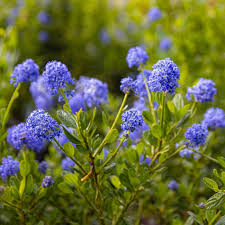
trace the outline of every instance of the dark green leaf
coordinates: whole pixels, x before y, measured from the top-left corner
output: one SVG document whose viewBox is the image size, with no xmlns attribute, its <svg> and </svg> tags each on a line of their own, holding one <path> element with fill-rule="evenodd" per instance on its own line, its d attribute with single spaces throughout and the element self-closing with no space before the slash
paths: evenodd
<svg viewBox="0 0 225 225">
<path fill-rule="evenodd" d="M 73 157 L 74 155 L 74 149 L 73 145 L 69 142 L 65 143 L 64 146 L 65 154 L 69 157 Z"/>
<path fill-rule="evenodd" d="M 119 134 L 117 129 L 112 129 L 114 130 L 111 130 L 106 140 L 105 139 L 106 142 L 104 143 L 112 143 L 117 140 Z"/>
<path fill-rule="evenodd" d="M 152 113 L 149 111 L 143 111 L 142 114 L 143 117 L 145 122 L 150 125 L 154 122 L 154 119 Z"/>
<path fill-rule="evenodd" d="M 76 122 L 70 112 L 62 110 L 58 110 L 57 113 L 59 119 L 62 123 L 64 125 L 69 128 L 76 128 L 77 126 L 76 127 Z"/>
<path fill-rule="evenodd" d="M 29 174 L 30 170 L 30 166 L 29 162 L 28 162 L 24 160 L 22 160 L 20 164 L 20 172 L 21 176 L 25 177 Z"/>
<path fill-rule="evenodd" d="M 220 191 L 219 190 L 217 183 L 213 180 L 209 178 L 205 177 L 204 179 L 203 177 L 204 182 L 207 186 L 209 188 L 215 191 L 216 192 Z"/>
<path fill-rule="evenodd" d="M 65 128 L 63 126 L 63 129 L 64 133 L 69 140 L 70 141 L 75 144 L 78 145 L 80 145 L 81 144 L 79 140 L 73 135 Z"/>
<path fill-rule="evenodd" d="M 162 135 L 163 132 L 159 124 L 154 124 L 151 128 L 151 132 L 153 136 L 159 139 L 163 136 Z"/>
</svg>

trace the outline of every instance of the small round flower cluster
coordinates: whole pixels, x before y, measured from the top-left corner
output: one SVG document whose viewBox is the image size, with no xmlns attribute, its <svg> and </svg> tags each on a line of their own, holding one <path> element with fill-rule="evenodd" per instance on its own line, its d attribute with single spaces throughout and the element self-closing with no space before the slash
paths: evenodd
<svg viewBox="0 0 225 225">
<path fill-rule="evenodd" d="M 37 79 L 39 75 L 39 68 L 32 59 L 26 59 L 22 64 L 18 64 L 14 69 L 13 73 L 11 75 L 10 83 L 13 84 L 14 82 L 14 86 L 17 86 L 19 83 L 24 82 L 31 82 L 37 80 Z"/>
<path fill-rule="evenodd" d="M 168 38 L 164 38 L 160 41 L 159 46 L 159 48 L 162 50 L 166 51 L 170 49 L 172 44 L 171 40 Z"/>
<path fill-rule="evenodd" d="M 206 102 L 213 102 L 213 98 L 217 91 L 217 90 L 218 89 L 214 88 L 215 84 L 212 80 L 208 79 L 200 78 L 198 83 L 194 86 L 191 88 L 192 87 L 188 87 L 186 97 L 190 102 L 192 100 L 191 95 L 193 95 L 195 100 L 195 101 L 203 103 Z"/>
<path fill-rule="evenodd" d="M 171 180 L 169 184 L 168 183 L 168 188 L 174 191 L 176 191 L 178 189 L 179 185 L 175 180 Z"/>
<path fill-rule="evenodd" d="M 45 188 L 52 186 L 54 183 L 54 182 L 51 176 L 45 176 L 45 177 L 42 182 L 42 187 Z"/>
<path fill-rule="evenodd" d="M 74 95 L 69 101 L 69 105 L 71 109 L 74 114 L 80 110 L 82 107 L 83 112 L 84 111 L 86 110 L 86 106 L 83 98 L 81 94 L 78 93 Z"/>
<path fill-rule="evenodd" d="M 64 88 L 68 85 L 66 84 L 72 84 L 74 83 L 74 79 L 71 78 L 71 74 L 68 70 L 67 66 L 64 64 L 60 62 L 56 61 L 51 61 L 46 64 L 45 69 L 43 73 L 43 75 L 45 86 L 50 94 L 53 95 L 53 96 L 57 94 L 57 93 L 60 88 Z"/>
<path fill-rule="evenodd" d="M 61 165 L 63 170 L 73 171 L 72 167 L 76 166 L 75 165 L 74 161 L 67 157 L 62 160 L 62 164 Z"/>
<path fill-rule="evenodd" d="M 148 13 L 148 17 L 151 22 L 152 20 L 152 22 L 157 20 L 161 18 L 162 17 L 162 13 L 161 10 L 156 7 L 152 7 L 149 11 Z"/>
<path fill-rule="evenodd" d="M 186 132 L 185 134 L 185 138 L 189 140 L 188 141 L 187 146 L 194 147 L 198 147 L 196 146 L 203 145 L 206 141 L 206 139 L 208 135 L 208 131 L 205 126 L 204 126 L 200 124 L 193 124 L 192 127 L 189 127 Z"/>
<path fill-rule="evenodd" d="M 32 112 L 27 119 L 26 124 L 26 128 L 28 131 L 28 132 L 32 133 L 35 138 L 39 140 L 51 140 L 57 136 L 58 136 L 61 134 L 61 130 L 59 125 L 58 124 L 54 119 L 50 117 L 48 113 L 43 110 L 39 109 Z"/>
<path fill-rule="evenodd" d="M 151 158 L 147 157 L 145 157 L 142 153 L 140 156 L 139 162 L 143 164 L 147 164 L 149 166 L 151 163 Z"/>
<path fill-rule="evenodd" d="M 8 157 L 3 157 L 2 160 L 2 165 L 0 165 L 0 175 L 5 182 L 7 178 L 9 176 L 14 176 L 19 171 L 19 167 L 20 163 L 16 160 L 13 159 L 12 156 L 6 156 Z"/>
<path fill-rule="evenodd" d="M 179 155 L 183 158 L 188 157 L 186 158 L 190 158 L 194 152 L 191 150 L 187 148 L 184 149 L 179 152 Z"/>
<path fill-rule="evenodd" d="M 202 124 L 208 128 L 208 129 L 215 130 L 217 128 L 224 128 L 225 126 L 225 115 L 224 110 L 223 110 L 219 108 L 215 108 L 211 107 L 213 108 L 208 109 L 204 115 L 204 120 L 203 118 Z"/>
<path fill-rule="evenodd" d="M 50 18 L 51 18 L 49 14 L 48 13 L 44 11 L 40 11 L 37 16 L 38 19 L 40 23 L 44 24 L 48 24 L 50 22 Z"/>
<path fill-rule="evenodd" d="M 141 63 L 142 64 L 145 64 L 149 57 L 148 56 L 146 52 L 143 48 L 139 47 L 136 47 L 129 49 L 126 59 L 127 63 L 128 63 L 128 67 L 130 68 L 134 66 L 135 66 L 139 67 Z"/>
<path fill-rule="evenodd" d="M 18 150 L 20 150 L 26 143 L 27 148 L 30 149 L 40 152 L 42 150 L 44 146 L 44 142 L 34 137 L 32 133 L 27 131 L 25 125 L 25 123 L 20 123 L 20 124 L 12 126 L 12 127 L 8 129 L 7 142 L 13 147 Z"/>
<path fill-rule="evenodd" d="M 122 117 L 122 122 L 121 127 L 123 131 L 130 131 L 132 132 L 139 127 L 142 126 L 142 125 L 144 121 L 142 116 L 140 112 L 134 108 L 133 108 L 129 110 L 128 110 L 123 113 L 121 117 Z"/>
<path fill-rule="evenodd" d="M 149 78 L 148 84 L 151 92 L 163 92 L 173 94 L 171 95 L 175 94 L 175 89 L 180 86 L 179 85 L 176 81 L 180 79 L 180 72 L 177 66 L 173 61 L 168 58 L 167 58 L 163 60 L 159 60 L 155 65 L 152 66 L 153 70 L 150 77 Z"/>
<path fill-rule="evenodd" d="M 43 161 L 39 163 L 38 168 L 39 172 L 45 174 L 48 167 L 48 165 L 46 161 Z"/>
<path fill-rule="evenodd" d="M 48 93 L 46 88 L 44 82 L 43 76 L 39 76 L 39 77 L 37 80 L 37 81 L 31 83 L 30 87 L 30 91 L 35 103 L 37 109 L 41 109 L 48 110 L 51 108 L 54 103 L 53 97 Z"/>
<path fill-rule="evenodd" d="M 120 88 L 121 91 L 125 93 L 130 92 L 130 90 L 134 90 L 135 88 L 134 80 L 130 77 L 126 77 L 128 78 L 124 78 L 119 82 L 121 83 Z"/>
<path fill-rule="evenodd" d="M 91 78 L 83 76 L 81 76 L 77 82 L 76 87 L 76 93 L 79 93 L 81 97 L 82 96 L 86 106 L 90 108 L 94 106 L 98 106 L 97 107 L 104 102 L 107 102 L 108 100 L 108 88 L 107 84 L 95 78 Z"/>
</svg>

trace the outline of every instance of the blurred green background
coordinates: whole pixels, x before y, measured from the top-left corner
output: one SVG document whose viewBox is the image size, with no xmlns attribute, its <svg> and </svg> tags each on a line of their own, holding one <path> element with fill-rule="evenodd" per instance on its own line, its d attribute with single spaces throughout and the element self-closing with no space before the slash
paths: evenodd
<svg viewBox="0 0 225 225">
<path fill-rule="evenodd" d="M 56 59 L 61 61 L 68 66 L 74 77 L 78 78 L 81 75 L 96 77 L 108 83 L 110 91 L 117 95 L 121 94 L 119 88 L 119 80 L 133 71 L 128 68 L 125 58 L 129 48 L 139 45 L 145 47 L 150 57 L 150 64 L 146 66 L 149 68 L 160 59 L 169 57 L 179 66 L 181 73 L 181 79 L 180 83 L 183 88 L 192 85 L 200 77 L 210 78 L 215 82 L 218 92 L 214 104 L 223 108 L 225 93 L 224 84 L 225 72 L 224 68 L 225 50 L 224 42 L 225 38 L 225 1 L 207 0 L 160 0 L 156 1 L 146 0 L 53 0 L 0 0 L 0 7 L 1 11 L 0 18 L 1 29 L 0 34 L 0 92 L 1 96 L 0 105 L 4 105 L 8 102 L 13 87 L 9 88 L 8 81 L 14 65 L 28 58 L 33 58 L 42 70 L 47 61 Z M 162 18 L 152 22 L 148 19 L 148 12 L 153 7 L 158 7 L 162 13 Z M 172 46 L 167 50 L 162 50 L 159 45 L 163 38 L 169 38 Z M 26 92 L 23 97 L 28 105 Z"/>
</svg>

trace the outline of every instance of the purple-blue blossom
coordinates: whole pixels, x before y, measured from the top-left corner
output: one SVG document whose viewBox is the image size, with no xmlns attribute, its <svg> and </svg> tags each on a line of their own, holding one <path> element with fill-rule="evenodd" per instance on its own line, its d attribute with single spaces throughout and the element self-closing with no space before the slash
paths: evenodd
<svg viewBox="0 0 225 225">
<path fill-rule="evenodd" d="M 62 164 L 61 165 L 63 170 L 73 171 L 73 169 L 72 169 L 75 165 L 74 161 L 67 157 L 62 160 Z"/>
<path fill-rule="evenodd" d="M 139 67 L 141 63 L 142 64 L 145 64 L 147 61 L 149 57 L 148 56 L 145 50 L 141 47 L 134 47 L 130 49 L 129 50 L 126 58 L 127 64 L 128 62 L 128 67 L 131 68 L 134 66 L 135 66 Z"/>
<path fill-rule="evenodd" d="M 48 24 L 49 23 L 51 18 L 49 14 L 50 13 L 48 13 L 44 11 L 40 11 L 37 16 L 37 20 L 38 19 L 40 23 L 44 24 Z"/>
<path fill-rule="evenodd" d="M 149 157 L 145 157 L 142 153 L 140 156 L 139 162 L 142 164 L 147 164 L 149 166 L 151 163 L 151 158 Z"/>
<path fill-rule="evenodd" d="M 84 99 L 82 95 L 78 93 L 76 93 L 69 101 L 69 105 L 71 109 L 74 114 L 80 110 L 82 108 L 83 111 L 87 110 L 86 109 L 86 107 Z"/>
<path fill-rule="evenodd" d="M 59 89 L 62 88 L 66 88 L 68 84 L 72 84 L 74 83 L 74 79 L 71 76 L 71 74 L 68 69 L 66 65 L 58 61 L 51 61 L 46 64 L 45 69 L 43 73 L 43 76 L 44 82 L 48 92 L 52 95 L 56 95 Z"/>
<path fill-rule="evenodd" d="M 48 165 L 46 161 L 43 161 L 39 163 L 38 168 L 39 172 L 45 174 L 48 167 Z"/>
<path fill-rule="evenodd" d="M 108 32 L 104 29 L 102 29 L 99 34 L 99 37 L 101 41 L 104 45 L 108 45 L 109 44 L 111 40 Z"/>
<path fill-rule="evenodd" d="M 177 66 L 171 59 L 167 58 L 163 60 L 159 60 L 156 64 L 154 64 L 152 68 L 153 68 L 151 75 L 149 78 L 148 84 L 151 92 L 160 92 L 169 93 L 173 95 L 175 94 L 175 91 L 178 86 L 179 88 L 179 85 L 177 81 L 178 80 L 180 79 L 180 72 Z"/>
<path fill-rule="evenodd" d="M 166 51 L 170 49 L 172 44 L 172 42 L 170 38 L 164 38 L 160 41 L 159 46 L 159 48 L 162 50 Z"/>
<path fill-rule="evenodd" d="M 156 7 L 152 7 L 149 11 L 148 13 L 148 17 L 151 22 L 152 20 L 152 22 L 157 20 L 161 18 L 162 17 L 162 13 L 160 9 Z"/>
<path fill-rule="evenodd" d="M 14 69 L 13 73 L 11 74 L 10 81 L 11 84 L 15 84 L 13 85 L 16 86 L 20 83 L 23 82 L 31 82 L 36 81 L 39 75 L 39 68 L 37 64 L 31 59 L 27 59 L 22 63 L 17 65 Z"/>
<path fill-rule="evenodd" d="M 49 33 L 46 31 L 43 30 L 39 32 L 38 35 L 38 40 L 43 43 L 47 42 L 49 39 Z"/>
<path fill-rule="evenodd" d="M 176 191 L 178 189 L 179 185 L 175 180 L 171 180 L 169 184 L 168 183 L 168 188 L 174 191 Z"/>
<path fill-rule="evenodd" d="M 2 160 L 2 165 L 0 165 L 0 175 L 5 182 L 7 178 L 7 177 L 12 176 L 14 176 L 19 171 L 19 167 L 20 163 L 16 160 L 13 159 L 12 156 L 6 156 L 8 157 L 3 157 Z"/>
<path fill-rule="evenodd" d="M 26 128 L 28 131 L 28 132 L 32 133 L 35 138 L 41 141 L 46 140 L 51 140 L 61 134 L 61 129 L 59 125 L 56 121 L 55 119 L 54 119 L 46 112 L 43 110 L 39 109 L 32 112 L 27 119 L 26 124 Z"/>
<path fill-rule="evenodd" d="M 188 157 L 186 158 L 190 158 L 194 152 L 191 150 L 187 148 L 184 149 L 179 152 L 179 155 L 183 158 Z"/>
<path fill-rule="evenodd" d="M 121 78 L 120 84 L 121 82 L 120 86 L 120 90 L 125 93 L 130 92 L 132 89 L 132 91 L 134 90 L 136 85 L 135 85 L 134 81 L 131 77 L 127 77 L 122 79 Z"/>
<path fill-rule="evenodd" d="M 214 87 L 215 85 L 215 84 L 212 80 L 203 78 L 200 78 L 197 84 L 192 87 L 188 87 L 186 97 L 190 102 L 192 100 L 191 95 L 193 95 L 195 101 L 203 103 L 206 102 L 213 102 L 213 98 L 217 91 L 218 90 Z"/>
<path fill-rule="evenodd" d="M 54 182 L 51 176 L 45 176 L 45 177 L 42 182 L 42 184 L 41 184 L 43 188 L 46 188 L 51 186 L 55 183 Z"/>
</svg>

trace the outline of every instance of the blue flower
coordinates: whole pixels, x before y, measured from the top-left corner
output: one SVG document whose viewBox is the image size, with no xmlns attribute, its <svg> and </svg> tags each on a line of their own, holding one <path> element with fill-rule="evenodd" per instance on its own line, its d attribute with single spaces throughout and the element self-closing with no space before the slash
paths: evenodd
<svg viewBox="0 0 225 225">
<path fill-rule="evenodd" d="M 106 149 L 104 149 L 104 160 L 107 158 L 109 151 Z"/>
<path fill-rule="evenodd" d="M 169 50 L 171 47 L 172 43 L 170 39 L 168 38 L 164 38 L 160 41 L 159 46 L 161 50 Z"/>
<path fill-rule="evenodd" d="M 37 79 L 39 75 L 39 68 L 32 59 L 26 59 L 22 64 L 18 64 L 14 69 L 13 73 L 11 75 L 10 83 L 13 84 L 14 82 L 14 86 L 17 86 L 19 83 L 24 82 L 31 82 L 37 80 Z"/>
<path fill-rule="evenodd" d="M 158 109 L 159 105 L 156 100 L 155 102 L 154 100 L 153 105 L 153 107 L 156 111 Z"/>
<path fill-rule="evenodd" d="M 142 125 L 143 126 L 141 126 L 136 129 L 129 135 L 131 139 L 134 143 L 138 143 L 142 137 L 143 135 L 143 133 L 144 131 L 149 129 L 149 127 L 144 121 Z"/>
<path fill-rule="evenodd" d="M 39 172 L 45 174 L 48 167 L 48 165 L 46 161 L 43 161 L 39 163 L 38 168 Z"/>
<path fill-rule="evenodd" d="M 225 126 L 225 114 L 223 109 L 217 108 L 213 108 L 208 109 L 204 115 L 204 119 L 201 123 L 209 129 L 214 130 L 217 128 L 224 128 Z"/>
<path fill-rule="evenodd" d="M 69 158 L 67 157 L 62 160 L 62 165 L 61 165 L 63 170 L 73 171 L 72 167 L 76 166 L 75 165 L 74 161 L 73 161 Z"/>
<path fill-rule="evenodd" d="M 26 128 L 28 131 L 28 132 L 32 133 L 35 138 L 41 141 L 42 140 L 51 140 L 56 137 L 60 135 L 61 131 L 60 127 L 56 121 L 57 120 L 55 120 L 49 116 L 49 114 L 43 110 L 39 109 L 32 112 L 27 119 L 26 124 Z"/>
<path fill-rule="evenodd" d="M 54 104 L 54 100 L 52 96 L 48 93 L 46 88 L 45 85 L 44 80 L 42 76 L 38 76 L 40 77 L 37 80 L 37 81 L 31 83 L 30 88 L 30 92 L 34 100 L 36 108 L 39 109 L 49 110 L 53 105 Z"/>
<path fill-rule="evenodd" d="M 70 106 L 72 111 L 74 114 L 80 110 L 82 108 L 83 111 L 87 110 L 86 109 L 86 107 L 84 99 L 79 93 L 75 94 L 69 101 L 69 106 Z"/>
<path fill-rule="evenodd" d="M 169 184 L 168 183 L 168 188 L 174 191 L 176 191 L 178 189 L 179 185 L 175 180 L 171 180 Z"/>
<path fill-rule="evenodd" d="M 139 67 L 141 63 L 142 64 L 145 64 L 149 57 L 148 56 L 146 52 L 143 48 L 139 47 L 136 47 L 129 49 L 126 59 L 127 63 L 128 63 L 128 67 L 130 68 L 134 66 L 135 66 Z"/>
<path fill-rule="evenodd" d="M 134 86 L 133 84 L 134 88 L 135 94 L 139 96 L 140 97 L 145 97 L 147 96 L 147 92 L 144 81 L 143 76 L 140 72 L 137 76 L 136 80 L 134 82 Z M 150 75 L 151 77 L 151 72 L 153 71 L 149 70 L 145 70 L 147 69 L 143 70 L 143 72 L 146 78 L 146 80 L 149 80 Z"/>
<path fill-rule="evenodd" d="M 143 154 L 141 154 L 140 157 L 139 162 L 143 164 L 147 164 L 149 166 L 151 163 L 151 158 L 147 157 L 145 158 Z"/>
<path fill-rule="evenodd" d="M 40 11 L 37 16 L 38 19 L 40 23 L 44 24 L 48 24 L 49 23 L 51 18 L 49 14 L 47 12 L 41 11 Z"/>
<path fill-rule="evenodd" d="M 133 108 L 129 110 L 128 110 L 123 113 L 121 117 L 122 117 L 122 122 L 121 127 L 123 131 L 130 131 L 132 132 L 139 127 L 142 126 L 142 125 L 144 121 L 142 116 L 140 112 L 134 108 Z"/>
<path fill-rule="evenodd" d="M 108 45 L 109 44 L 111 40 L 109 35 L 107 31 L 104 29 L 102 29 L 99 34 L 99 37 L 101 41 L 104 45 Z"/>
<path fill-rule="evenodd" d="M 162 17 L 162 13 L 160 9 L 156 7 L 152 7 L 149 11 L 148 13 L 148 17 L 151 22 L 152 20 L 152 22 L 157 20 L 161 18 Z"/>
<path fill-rule="evenodd" d="M 175 89 L 180 86 L 179 85 L 176 81 L 180 79 L 180 72 L 177 66 L 173 61 L 168 58 L 167 58 L 163 60 L 159 60 L 155 65 L 152 66 L 153 70 L 148 82 L 150 89 L 150 91 L 155 92 L 163 92 L 173 94 L 171 95 L 175 94 Z"/>
<path fill-rule="evenodd" d="M 187 148 L 184 149 L 179 152 L 179 155 L 183 158 L 188 157 L 186 158 L 190 158 L 194 152 L 191 150 Z"/>
<path fill-rule="evenodd" d="M 54 182 L 51 176 L 45 176 L 45 177 L 42 182 L 42 184 L 41 184 L 43 188 L 46 188 L 51 186 L 55 183 Z"/>
<path fill-rule="evenodd" d="M 38 40 L 43 43 L 47 42 L 49 39 L 49 33 L 46 31 L 40 31 L 38 34 Z"/>
<path fill-rule="evenodd" d="M 76 93 L 79 93 L 83 98 L 86 106 L 90 108 L 94 107 L 92 106 L 97 106 L 97 107 L 104 102 L 107 102 L 108 100 L 108 88 L 107 84 L 95 78 L 91 78 L 83 76 L 81 76 L 76 85 Z"/>
<path fill-rule="evenodd" d="M 213 102 L 213 98 L 217 91 L 217 90 L 218 89 L 214 88 L 215 84 L 212 80 L 208 79 L 200 78 L 198 83 L 194 86 L 191 88 L 192 87 L 188 87 L 186 97 L 190 102 L 192 100 L 191 95 L 193 95 L 195 100 L 195 101 L 203 103 L 206 102 Z"/>
<path fill-rule="evenodd" d="M 125 78 L 121 79 L 120 84 L 121 82 L 120 89 L 121 91 L 125 93 L 130 92 L 130 90 L 134 90 L 135 88 L 134 80 L 130 77 Z"/>
<path fill-rule="evenodd" d="M 26 143 L 27 148 L 30 149 L 34 150 L 38 152 L 44 147 L 44 142 L 34 137 L 32 133 L 31 133 L 26 130 L 25 123 L 20 123 L 20 124 L 12 126 L 12 127 L 8 129 L 7 142 L 13 147 L 18 150 L 20 150 Z"/>
<path fill-rule="evenodd" d="M 196 147 L 200 145 L 203 145 L 206 141 L 207 135 L 208 137 L 208 132 L 205 126 L 204 126 L 200 124 L 193 124 L 192 127 L 189 127 L 184 135 L 187 140 L 188 138 L 188 141 L 187 145 L 191 147 Z"/>
<path fill-rule="evenodd" d="M 43 73 L 44 82 L 46 87 L 48 91 L 51 95 L 56 95 L 59 89 L 62 88 L 66 88 L 67 86 L 67 84 L 72 84 L 74 83 L 74 79 L 71 78 L 71 74 L 68 70 L 67 66 L 64 64 L 60 62 L 56 61 L 51 61 L 46 64 L 45 69 Z"/>
<path fill-rule="evenodd" d="M 147 109 L 145 102 L 145 98 L 140 98 L 133 103 L 133 107 L 142 113 L 144 110 L 148 110 Z"/>
<path fill-rule="evenodd" d="M 19 167 L 20 163 L 16 160 L 13 160 L 12 156 L 6 156 L 8 157 L 3 157 L 2 160 L 2 165 L 0 165 L 0 175 L 5 182 L 7 178 L 9 176 L 14 176 L 19 171 Z"/>
<path fill-rule="evenodd" d="M 68 100 L 71 99 L 74 95 L 75 97 L 75 91 L 73 90 L 67 90 L 63 92 L 65 93 L 64 94 L 67 100 L 68 98 Z M 63 102 L 64 104 L 65 100 L 64 97 L 60 94 L 59 93 L 58 102 Z"/>
</svg>

